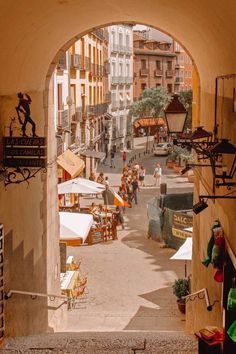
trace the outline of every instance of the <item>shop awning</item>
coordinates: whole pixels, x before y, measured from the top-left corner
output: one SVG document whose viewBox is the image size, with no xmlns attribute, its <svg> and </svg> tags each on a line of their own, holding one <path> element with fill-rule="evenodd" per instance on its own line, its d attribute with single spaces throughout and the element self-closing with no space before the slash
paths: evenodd
<svg viewBox="0 0 236 354">
<path fill-rule="evenodd" d="M 108 120 L 110 120 L 114 117 L 109 113 L 108 112 L 104 114 L 105 119 Z"/>
<path fill-rule="evenodd" d="M 86 150 L 82 152 L 80 152 L 80 155 L 87 157 L 89 157 L 101 160 L 105 159 L 106 155 L 104 152 L 100 152 L 93 150 Z"/>
<path fill-rule="evenodd" d="M 59 213 L 60 223 L 60 239 L 61 241 L 65 241 L 76 240 L 81 239 L 81 243 L 84 243 L 89 233 L 91 227 L 93 223 L 93 216 L 89 214 L 85 214 L 66 212 L 61 212 Z"/>
<path fill-rule="evenodd" d="M 160 126 L 165 125 L 165 120 L 162 118 L 141 118 L 134 121 L 133 126 L 136 128 L 143 127 L 156 126 Z"/>
<path fill-rule="evenodd" d="M 70 174 L 72 178 L 74 178 L 78 176 L 84 169 L 85 168 L 85 164 L 83 160 L 81 159 L 71 151 L 70 150 L 66 150 L 62 155 L 58 156 L 57 161 L 58 165 L 59 165 Z"/>
</svg>

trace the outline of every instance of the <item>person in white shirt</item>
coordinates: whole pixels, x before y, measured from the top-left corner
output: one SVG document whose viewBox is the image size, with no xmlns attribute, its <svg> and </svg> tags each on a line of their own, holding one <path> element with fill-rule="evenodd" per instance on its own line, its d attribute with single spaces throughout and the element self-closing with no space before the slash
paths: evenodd
<svg viewBox="0 0 236 354">
<path fill-rule="evenodd" d="M 162 168 L 161 170 L 160 164 L 157 164 L 155 169 L 154 172 L 153 176 L 154 178 L 154 185 L 158 187 L 160 187 L 162 172 Z"/>
</svg>

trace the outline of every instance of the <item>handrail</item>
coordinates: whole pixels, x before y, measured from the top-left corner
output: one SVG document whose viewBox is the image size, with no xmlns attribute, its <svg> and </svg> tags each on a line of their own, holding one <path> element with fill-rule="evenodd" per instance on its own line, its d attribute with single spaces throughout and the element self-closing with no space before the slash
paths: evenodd
<svg viewBox="0 0 236 354">
<path fill-rule="evenodd" d="M 17 294 L 26 295 L 37 298 L 38 297 L 47 297 L 52 301 L 54 301 L 56 297 L 57 298 L 66 300 L 63 302 L 71 301 L 71 298 L 64 295 L 59 295 L 43 293 L 31 292 L 16 290 L 11 290 L 6 293 L 5 294 L 5 300 L 7 300 L 12 297 L 13 294 Z"/>
</svg>

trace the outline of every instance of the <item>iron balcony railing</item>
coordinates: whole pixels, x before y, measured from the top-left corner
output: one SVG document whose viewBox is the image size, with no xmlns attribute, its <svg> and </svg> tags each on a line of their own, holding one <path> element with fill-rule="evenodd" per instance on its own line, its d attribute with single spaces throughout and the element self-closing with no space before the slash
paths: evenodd
<svg viewBox="0 0 236 354">
<path fill-rule="evenodd" d="M 111 76 L 110 80 L 111 78 L 111 84 L 114 85 L 119 84 L 119 77 L 117 76 Z"/>
<path fill-rule="evenodd" d="M 180 84 L 184 82 L 184 81 L 183 77 L 176 77 L 175 79 L 175 83 Z"/>
<path fill-rule="evenodd" d="M 131 46 L 128 46 L 117 43 L 112 43 L 111 46 L 111 51 L 116 53 L 120 52 L 119 53 L 127 55 L 132 55 L 133 50 Z"/>
<path fill-rule="evenodd" d="M 175 71 L 173 70 L 167 70 L 166 73 L 166 77 L 173 77 L 175 75 Z"/>
<path fill-rule="evenodd" d="M 140 69 L 140 76 L 147 76 L 149 71 L 148 70 L 147 68 L 142 68 L 144 69 Z"/>
<path fill-rule="evenodd" d="M 102 41 L 108 41 L 109 39 L 109 34 L 107 29 L 105 27 L 104 29 L 102 28 L 98 29 L 97 29 L 93 31 L 93 34 L 97 37 Z"/>
<path fill-rule="evenodd" d="M 126 84 L 132 84 L 133 82 L 133 77 L 131 76 L 126 76 L 125 79 Z"/>
<path fill-rule="evenodd" d="M 57 120 L 58 122 L 58 126 L 59 126 L 63 129 L 68 128 L 69 126 L 69 117 L 68 110 L 58 110 Z"/>
<path fill-rule="evenodd" d="M 100 103 L 102 104 L 92 105 L 87 105 L 85 109 L 86 117 L 92 116 L 96 117 L 102 115 L 106 113 L 108 108 L 108 103 Z"/>
<path fill-rule="evenodd" d="M 157 77 L 163 76 L 163 70 L 161 69 L 157 69 L 155 70 L 154 71 L 154 76 Z"/>
<path fill-rule="evenodd" d="M 61 57 L 59 59 L 57 67 L 59 70 L 66 70 L 67 68 L 67 66 L 66 53 L 63 53 Z"/>
</svg>

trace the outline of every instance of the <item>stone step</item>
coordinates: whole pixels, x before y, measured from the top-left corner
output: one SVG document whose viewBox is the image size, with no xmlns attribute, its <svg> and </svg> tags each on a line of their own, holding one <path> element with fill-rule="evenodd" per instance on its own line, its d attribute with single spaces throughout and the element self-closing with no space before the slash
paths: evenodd
<svg viewBox="0 0 236 354">
<path fill-rule="evenodd" d="M 188 335 L 183 332 L 139 332 L 134 331 L 130 332 L 110 332 L 64 333 L 47 334 L 24 337 L 10 338 L 5 340 L 4 347 L 0 351 L 0 353 L 13 354 L 27 353 L 28 354 L 104 354 L 193 354 L 197 353 L 197 344 L 193 336 Z"/>
</svg>

